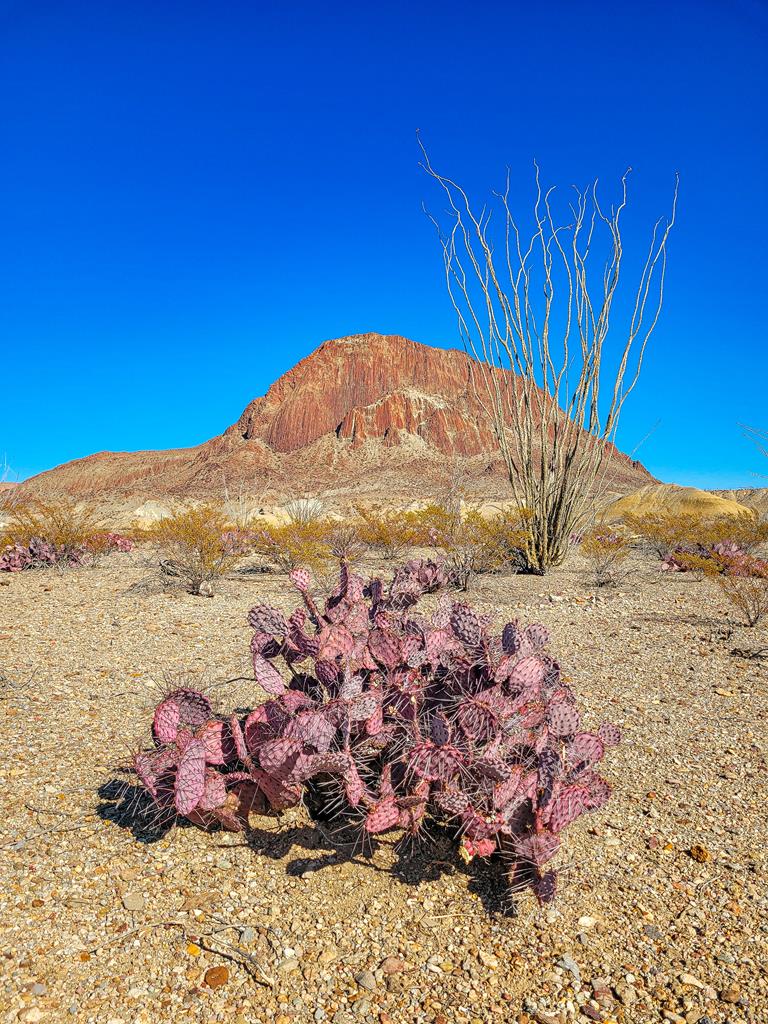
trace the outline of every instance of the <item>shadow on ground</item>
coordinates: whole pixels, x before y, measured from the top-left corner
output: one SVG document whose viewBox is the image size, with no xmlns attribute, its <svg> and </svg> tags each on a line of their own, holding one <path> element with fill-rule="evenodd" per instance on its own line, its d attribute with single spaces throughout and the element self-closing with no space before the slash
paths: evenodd
<svg viewBox="0 0 768 1024">
<path fill-rule="evenodd" d="M 500 859 L 476 860 L 467 865 L 458 858 L 455 839 L 445 827 L 430 822 L 418 837 L 375 837 L 363 834 L 357 821 L 339 816 L 331 821 L 313 821 L 302 808 L 285 816 L 259 817 L 259 824 L 244 833 L 245 844 L 255 853 L 284 862 L 288 876 L 298 877 L 348 863 L 364 866 L 368 870 L 389 874 L 405 885 L 418 887 L 422 883 L 435 881 L 445 875 L 460 874 L 469 878 L 468 889 L 479 897 L 486 911 L 493 915 L 515 916 L 517 912 L 515 897 L 508 885 L 506 867 Z M 131 832 L 138 842 L 148 844 L 161 840 L 174 828 L 198 828 L 185 820 L 158 808 L 144 788 L 131 783 L 127 776 L 113 778 L 99 788 L 96 812 L 99 817 Z M 392 851 L 392 862 L 387 867 L 375 862 L 374 855 L 384 845 Z M 295 821 L 299 813 L 309 820 Z M 301 851 L 312 852 L 312 856 L 302 856 Z"/>
</svg>

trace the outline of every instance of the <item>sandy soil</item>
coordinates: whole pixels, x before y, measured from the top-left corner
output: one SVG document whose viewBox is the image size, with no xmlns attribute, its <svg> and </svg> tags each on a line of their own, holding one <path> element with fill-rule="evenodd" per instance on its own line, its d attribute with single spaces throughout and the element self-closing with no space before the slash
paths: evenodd
<svg viewBox="0 0 768 1024">
<path fill-rule="evenodd" d="M 512 899 L 497 866 L 460 864 L 447 836 L 435 830 L 431 843 L 403 854 L 387 836 L 369 853 L 342 845 L 300 811 L 280 820 L 260 817 L 247 837 L 179 827 L 158 835 L 149 828 L 129 777 L 120 771 L 132 748 L 148 739 L 149 712 L 166 680 L 186 671 L 205 681 L 224 707 L 254 703 L 249 684 L 224 681 L 249 674 L 247 609 L 262 599 L 289 609 L 296 603 L 282 576 L 255 574 L 225 581 L 213 600 L 146 582 L 145 552 L 105 559 L 99 567 L 7 575 L 0 590 L 0 703 L 2 728 L 0 851 L 0 1021 L 143 1022 L 429 1022 L 666 1021 L 756 1022 L 768 1020 L 767 775 L 768 662 L 747 658 L 744 652 L 768 646 L 768 629 L 726 628 L 727 607 L 713 586 L 684 577 L 663 578 L 648 562 L 620 587 L 594 597 L 577 560 L 545 578 L 486 577 L 475 589 L 474 602 L 504 620 L 544 621 L 589 722 L 611 719 L 622 726 L 625 741 L 603 763 L 615 793 L 607 808 L 572 825 L 559 858 L 562 885 L 555 906 L 542 911 L 528 894 Z"/>
</svg>

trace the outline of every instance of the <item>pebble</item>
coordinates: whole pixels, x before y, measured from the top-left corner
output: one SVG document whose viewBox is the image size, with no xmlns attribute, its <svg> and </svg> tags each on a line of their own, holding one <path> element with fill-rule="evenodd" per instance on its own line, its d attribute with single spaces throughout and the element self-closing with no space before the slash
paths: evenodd
<svg viewBox="0 0 768 1024">
<path fill-rule="evenodd" d="M 390 975 L 400 973 L 407 969 L 407 965 L 405 961 L 397 957 L 389 956 L 383 960 L 380 966 L 381 969 L 385 975 Z"/>
<path fill-rule="evenodd" d="M 721 991 L 720 996 L 721 1000 L 728 1003 L 737 1003 L 741 997 L 741 991 L 738 985 L 733 984 Z"/>
<path fill-rule="evenodd" d="M 143 908 L 145 903 L 144 898 L 141 893 L 129 893 L 122 897 L 122 901 L 123 905 L 126 910 L 134 912 L 139 911 Z"/>
<path fill-rule="evenodd" d="M 299 969 L 300 963 L 297 959 L 290 957 L 281 960 L 277 965 L 277 969 L 283 973 L 290 973 Z"/>
<path fill-rule="evenodd" d="M 699 981 L 696 977 L 688 973 L 681 973 L 679 977 L 680 981 L 683 985 L 686 985 L 701 989 L 704 988 L 703 983 Z"/>
<path fill-rule="evenodd" d="M 229 969 L 224 966 L 210 967 L 205 973 L 204 978 L 204 982 L 209 988 L 216 989 L 221 987 L 226 984 L 229 979 Z"/>
<path fill-rule="evenodd" d="M 566 954 L 560 958 L 557 962 L 560 967 L 572 975 L 576 982 L 580 983 L 581 981 L 580 969 L 572 957 Z"/>
<path fill-rule="evenodd" d="M 638 997 L 637 993 L 633 986 L 624 982 L 619 982 L 614 988 L 617 997 L 624 1006 L 631 1006 L 636 1002 Z"/>
<path fill-rule="evenodd" d="M 369 970 L 365 970 L 355 976 L 355 980 L 361 988 L 371 991 L 376 988 L 376 979 L 373 973 Z"/>
</svg>

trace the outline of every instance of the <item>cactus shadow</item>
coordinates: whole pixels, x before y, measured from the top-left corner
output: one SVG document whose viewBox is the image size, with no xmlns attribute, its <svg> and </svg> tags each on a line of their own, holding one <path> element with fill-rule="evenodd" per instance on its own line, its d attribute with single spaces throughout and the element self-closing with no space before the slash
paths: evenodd
<svg viewBox="0 0 768 1024">
<path fill-rule="evenodd" d="M 437 881 L 443 877 L 462 876 L 467 879 L 467 889 L 479 898 L 486 912 L 492 916 L 513 917 L 517 915 L 517 905 L 514 893 L 510 890 L 507 865 L 496 856 L 490 860 L 477 859 L 468 864 L 463 863 L 457 855 L 455 838 L 446 827 L 432 822 L 418 841 L 406 836 L 395 847 L 396 860 L 392 867 L 392 874 L 402 883 L 418 887 L 421 883 Z"/>
<path fill-rule="evenodd" d="M 173 814 L 163 814 L 142 786 L 132 784 L 123 778 L 113 778 L 98 788 L 97 792 L 100 802 L 96 807 L 96 813 L 102 820 L 111 822 L 131 832 L 137 841 L 148 844 L 161 840 L 178 822 Z"/>
</svg>

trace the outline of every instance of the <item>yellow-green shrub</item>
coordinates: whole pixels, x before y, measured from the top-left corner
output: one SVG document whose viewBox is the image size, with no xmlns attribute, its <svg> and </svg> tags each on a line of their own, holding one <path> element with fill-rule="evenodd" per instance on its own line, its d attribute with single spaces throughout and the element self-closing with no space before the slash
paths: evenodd
<svg viewBox="0 0 768 1024">
<path fill-rule="evenodd" d="M 87 547 L 104 531 L 104 523 L 95 506 L 88 503 L 77 503 L 69 499 L 63 498 L 55 500 L 21 499 L 9 499 L 2 510 L 7 521 L 0 535 L 0 545 L 15 544 L 27 546 L 32 538 L 39 538 L 59 548 L 76 548 Z"/>
<path fill-rule="evenodd" d="M 156 543 L 172 563 L 174 570 L 187 582 L 192 593 L 199 594 L 203 584 L 210 584 L 230 571 L 241 561 L 245 553 L 238 545 L 233 545 L 231 541 L 228 519 L 221 504 L 207 503 L 181 507 L 146 530 L 147 538 Z"/>
</svg>

